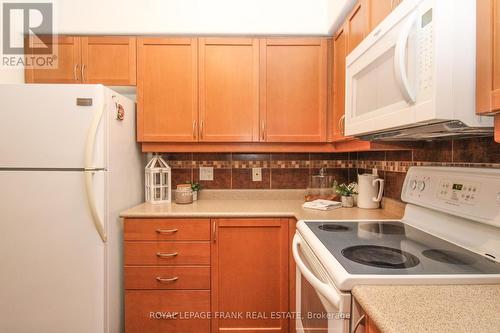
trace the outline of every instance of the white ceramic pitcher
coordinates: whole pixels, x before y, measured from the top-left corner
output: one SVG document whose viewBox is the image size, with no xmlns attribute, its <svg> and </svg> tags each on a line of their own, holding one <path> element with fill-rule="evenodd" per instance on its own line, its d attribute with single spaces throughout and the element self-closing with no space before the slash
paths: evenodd
<svg viewBox="0 0 500 333">
<path fill-rule="evenodd" d="M 359 208 L 374 209 L 378 208 L 380 204 L 382 197 L 384 186 L 384 180 L 373 174 L 358 174 L 358 192 L 357 204 Z"/>
</svg>

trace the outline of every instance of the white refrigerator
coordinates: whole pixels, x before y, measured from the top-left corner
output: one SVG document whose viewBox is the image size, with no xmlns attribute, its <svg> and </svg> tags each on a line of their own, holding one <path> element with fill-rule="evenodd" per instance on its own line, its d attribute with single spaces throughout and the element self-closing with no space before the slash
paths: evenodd
<svg viewBox="0 0 500 333">
<path fill-rule="evenodd" d="M 0 85 L 0 332 L 19 333 L 113 333 L 123 331 L 122 258 L 122 223 L 119 217 L 119 211 L 143 201 L 143 161 L 135 137 L 135 102 L 101 85 L 35 85 Z"/>
</svg>

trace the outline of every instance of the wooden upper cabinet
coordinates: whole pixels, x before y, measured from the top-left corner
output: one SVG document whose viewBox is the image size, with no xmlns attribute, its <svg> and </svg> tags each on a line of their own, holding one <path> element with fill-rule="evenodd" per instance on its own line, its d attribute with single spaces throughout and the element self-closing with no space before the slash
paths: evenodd
<svg viewBox="0 0 500 333">
<path fill-rule="evenodd" d="M 32 67 L 25 68 L 25 79 L 26 83 L 79 83 L 81 78 L 80 74 L 81 70 L 80 64 L 81 62 L 81 47 L 80 38 L 76 37 L 55 37 L 49 36 L 38 39 L 34 37 L 30 37 L 25 40 L 32 48 L 43 47 L 46 45 L 51 44 L 57 57 L 57 63 L 54 69 L 36 69 Z M 34 54 L 27 54 L 28 57 Z"/>
<path fill-rule="evenodd" d="M 272 312 L 287 312 L 289 308 L 288 299 L 289 290 L 288 257 L 288 219 L 218 219 L 213 221 L 216 232 L 212 243 L 211 264 L 212 312 L 225 313 L 244 313 L 243 318 L 212 318 L 212 333 L 225 332 L 237 332 L 288 333 L 288 319 L 271 319 Z M 265 313 L 268 318 L 248 318 L 245 314 L 250 312 Z"/>
<path fill-rule="evenodd" d="M 82 63 L 81 78 L 83 83 L 88 83 L 92 84 L 97 83 L 108 85 L 136 85 L 136 37 L 98 37 L 81 37 L 82 57 Z"/>
<path fill-rule="evenodd" d="M 347 48 L 347 55 L 358 46 L 366 36 L 369 31 L 369 8 L 368 0 L 359 0 L 348 17 L 346 22 L 348 31 Z"/>
<path fill-rule="evenodd" d="M 260 105 L 261 141 L 274 142 L 326 142 L 327 114 L 327 70 L 328 42 L 326 38 L 304 38 L 300 39 L 282 38 L 262 39 L 260 43 Z"/>
<path fill-rule="evenodd" d="M 25 73 L 25 83 L 86 83 L 112 85 L 136 85 L 136 37 L 104 37 L 100 36 L 90 37 L 64 36 L 54 37 L 50 36 L 39 40 L 32 36 L 26 40 L 35 47 L 38 45 L 42 46 L 41 41 L 46 44 L 54 43 L 57 57 L 57 66 L 53 69 L 38 69 L 26 68 Z"/>
<path fill-rule="evenodd" d="M 500 112 L 500 0 L 482 0 L 477 2 L 477 10 L 476 14 L 477 18 L 476 41 L 477 52 L 476 61 L 477 65 L 476 70 L 476 112 L 479 114 L 484 114 Z"/>
<path fill-rule="evenodd" d="M 138 61 L 137 97 L 138 105 L 137 125 L 138 133 L 138 140 L 144 142 L 181 142 L 197 141 L 198 100 L 197 95 L 197 38 L 139 38 L 137 43 Z"/>
<path fill-rule="evenodd" d="M 199 45 L 198 74 L 199 82 L 199 110 L 200 124 L 199 137 L 200 141 L 250 142 L 259 140 L 259 44 L 257 39 L 245 38 L 199 38 Z"/>
<path fill-rule="evenodd" d="M 367 0 L 368 2 L 369 29 L 367 30 L 370 32 L 380 23 L 385 19 L 398 4 L 397 0 Z"/>
<path fill-rule="evenodd" d="M 345 25 L 336 33 L 334 40 L 333 53 L 333 141 L 339 141 L 347 139 L 344 135 L 345 105 L 345 85 L 347 46 L 347 33 Z"/>
</svg>

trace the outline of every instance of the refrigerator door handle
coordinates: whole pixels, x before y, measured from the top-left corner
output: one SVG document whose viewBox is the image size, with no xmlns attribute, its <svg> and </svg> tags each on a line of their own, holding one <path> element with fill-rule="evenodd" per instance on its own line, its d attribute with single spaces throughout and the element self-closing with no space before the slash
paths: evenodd
<svg viewBox="0 0 500 333">
<path fill-rule="evenodd" d="M 84 166 L 86 170 L 90 170 L 95 169 L 93 165 L 94 146 L 98 127 L 104 112 L 104 109 L 108 106 L 104 103 L 103 107 L 97 110 L 95 115 L 90 126 L 86 142 L 85 153 Z"/>
<path fill-rule="evenodd" d="M 93 186 L 93 174 L 97 170 L 93 165 L 94 145 L 98 127 L 105 109 L 108 106 L 104 103 L 103 107 L 97 110 L 93 120 L 90 126 L 87 138 L 85 150 L 85 161 L 84 159 L 85 167 L 85 185 L 88 203 L 91 215 L 96 229 L 103 242 L 106 242 L 107 238 L 104 228 L 104 224 L 99 215 L 97 210 Z"/>
<path fill-rule="evenodd" d="M 93 177 L 94 171 L 85 171 L 85 185 L 88 203 L 90 211 L 93 221 L 95 227 L 100 237 L 104 243 L 107 241 L 107 236 L 104 229 L 104 225 L 99 215 L 97 210 L 93 187 Z"/>
</svg>

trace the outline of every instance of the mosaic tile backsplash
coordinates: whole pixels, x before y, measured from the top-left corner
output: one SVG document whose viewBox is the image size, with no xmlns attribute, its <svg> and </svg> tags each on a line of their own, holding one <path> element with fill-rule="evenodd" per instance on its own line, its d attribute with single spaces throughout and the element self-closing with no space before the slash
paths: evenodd
<svg viewBox="0 0 500 333">
<path fill-rule="evenodd" d="M 468 139 L 444 141 L 424 142 L 413 144 L 414 149 L 401 151 L 381 151 L 350 153 L 241 153 L 176 153 L 163 155 L 172 169 L 172 184 L 174 185 L 188 181 L 198 181 L 207 189 L 304 189 L 308 186 L 309 176 L 317 174 L 322 167 L 326 170 L 326 174 L 334 176 L 339 183 L 356 181 L 358 173 L 370 172 L 374 168 L 378 168 L 380 176 L 386 180 L 385 191 L 385 196 L 394 199 L 400 199 L 401 191 L 405 175 L 410 166 L 451 166 L 500 168 L 500 144 L 496 144 L 491 138 Z M 214 168 L 214 181 L 199 181 L 199 167 L 210 166 Z M 262 182 L 252 182 L 252 171 L 254 167 L 262 168 Z"/>
</svg>

